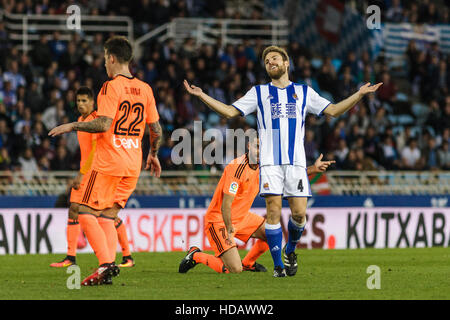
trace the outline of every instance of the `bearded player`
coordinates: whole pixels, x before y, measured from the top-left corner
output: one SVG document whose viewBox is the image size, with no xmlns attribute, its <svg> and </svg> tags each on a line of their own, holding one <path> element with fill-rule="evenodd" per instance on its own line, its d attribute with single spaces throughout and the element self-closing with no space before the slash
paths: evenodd
<svg viewBox="0 0 450 320">
<path fill-rule="evenodd" d="M 220 273 L 239 273 L 243 271 L 266 272 L 265 267 L 255 262 L 259 257 L 269 249 L 267 242 L 264 218 L 249 211 L 255 199 L 259 192 L 260 176 L 259 159 L 259 140 L 255 135 L 248 144 L 248 152 L 232 161 L 225 168 L 205 216 L 205 232 L 215 255 L 203 253 L 198 247 L 191 247 L 179 267 L 179 273 L 185 273 L 200 263 L 205 265 Z M 246 242 L 251 238 L 259 239 L 241 262 L 234 238 Z M 323 172 L 335 161 L 321 161 L 321 154 L 313 166 L 307 167 L 308 175 Z"/>
<path fill-rule="evenodd" d="M 367 94 L 375 92 L 383 83 L 371 86 L 368 82 L 351 96 L 338 103 L 334 104 L 322 97 L 309 86 L 294 83 L 289 80 L 289 57 L 285 50 L 276 46 L 270 46 L 263 51 L 262 58 L 267 73 L 272 81 L 266 84 L 253 86 L 244 96 L 231 105 L 227 105 L 205 94 L 201 88 L 191 85 L 185 79 L 184 84 L 186 89 L 189 93 L 198 97 L 210 108 L 226 118 L 232 118 L 240 115 L 245 116 L 256 111 L 260 146 L 260 169 L 261 173 L 260 194 L 266 199 L 267 219 L 265 224 L 266 236 L 274 264 L 274 277 L 295 276 L 298 267 L 295 249 L 306 224 L 306 216 L 307 200 L 311 195 L 307 175 L 305 151 L 303 142 L 305 133 L 305 119 L 308 112 L 319 116 L 323 114 L 334 117 L 338 117 L 350 109 Z M 288 224 L 289 239 L 284 249 L 284 264 L 282 257 L 282 230 L 280 222 L 282 203 L 282 198 L 288 199 L 291 212 L 291 217 Z"/>
</svg>

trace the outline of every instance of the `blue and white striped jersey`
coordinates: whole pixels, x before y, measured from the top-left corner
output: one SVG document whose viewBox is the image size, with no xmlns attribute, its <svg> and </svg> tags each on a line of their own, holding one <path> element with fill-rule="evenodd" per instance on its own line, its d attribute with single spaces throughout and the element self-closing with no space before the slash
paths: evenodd
<svg viewBox="0 0 450 320">
<path fill-rule="evenodd" d="M 232 104 L 236 108 L 245 116 L 256 111 L 257 111 L 257 120 L 260 143 L 260 165 L 281 165 L 285 164 L 296 165 L 306 167 L 306 160 L 304 146 L 305 124 L 306 112 L 321 115 L 324 110 L 330 103 L 328 100 L 322 97 L 309 86 L 291 82 L 287 87 L 281 89 L 270 83 L 263 85 L 258 85 L 253 87 L 241 98 Z"/>
</svg>

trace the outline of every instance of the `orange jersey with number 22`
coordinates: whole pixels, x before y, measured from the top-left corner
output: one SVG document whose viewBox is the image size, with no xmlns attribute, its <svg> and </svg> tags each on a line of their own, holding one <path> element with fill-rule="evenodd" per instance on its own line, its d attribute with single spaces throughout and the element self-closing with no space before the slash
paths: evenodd
<svg viewBox="0 0 450 320">
<path fill-rule="evenodd" d="M 93 169 L 99 172 L 113 176 L 125 176 L 138 177 L 140 173 L 142 165 L 142 156 L 141 141 L 144 134 L 146 123 L 153 123 L 159 120 L 159 116 L 157 111 L 152 89 L 148 84 L 134 77 L 128 77 L 119 74 L 112 80 L 105 82 L 97 98 L 97 103 L 98 107 L 97 114 L 98 117 L 104 116 L 114 119 L 109 130 L 97 136 L 97 149 L 94 160 Z"/>
</svg>

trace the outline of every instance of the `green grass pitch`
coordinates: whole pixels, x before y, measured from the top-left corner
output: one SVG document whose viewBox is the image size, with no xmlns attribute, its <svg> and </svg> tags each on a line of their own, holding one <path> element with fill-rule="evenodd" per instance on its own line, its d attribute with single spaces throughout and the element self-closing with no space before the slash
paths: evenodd
<svg viewBox="0 0 450 320">
<path fill-rule="evenodd" d="M 238 300 L 243 299 L 258 300 L 281 299 L 285 300 L 318 299 L 332 300 L 341 299 L 450 299 L 450 248 L 435 248 L 413 249 L 404 249 L 322 250 L 297 250 L 300 259 L 299 271 L 295 277 L 279 278 L 272 278 L 272 261 L 269 252 L 265 253 L 258 261 L 268 268 L 268 273 L 217 274 L 206 266 L 200 264 L 186 274 L 178 274 L 178 266 L 185 253 L 181 252 L 161 253 L 133 253 L 136 263 L 136 267 L 122 269 L 120 276 L 115 278 L 113 286 L 80 287 L 81 289 L 68 289 L 66 283 L 69 276 L 64 269 L 49 268 L 50 263 L 60 259 L 64 255 L 12 255 L 0 256 L 0 299 L 107 299 L 220 300 Z M 81 269 L 81 279 L 87 276 L 95 268 L 97 261 L 93 254 L 78 254 L 77 262 Z M 377 265 L 380 269 L 380 289 L 368 289 L 366 283 L 371 274 L 366 273 L 369 265 Z M 242 258 L 246 252 L 241 251 Z"/>
</svg>

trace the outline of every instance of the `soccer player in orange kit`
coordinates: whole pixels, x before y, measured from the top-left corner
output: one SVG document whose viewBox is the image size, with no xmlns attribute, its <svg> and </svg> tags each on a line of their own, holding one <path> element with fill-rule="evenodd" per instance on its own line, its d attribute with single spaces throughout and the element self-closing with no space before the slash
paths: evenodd
<svg viewBox="0 0 450 320">
<path fill-rule="evenodd" d="M 76 253 L 78 240 L 80 236 L 84 238 L 81 232 L 81 227 L 78 221 L 78 211 L 81 201 L 82 195 L 80 185 L 86 183 L 85 175 L 91 167 L 93 161 L 97 143 L 95 134 L 80 131 L 76 133 L 79 143 L 81 156 L 80 165 L 80 170 L 72 183 L 72 187 L 70 195 L 70 205 L 68 214 L 67 235 L 67 243 L 68 247 L 66 257 L 61 261 L 50 264 L 50 267 L 60 268 L 69 266 L 76 263 Z M 90 121 L 97 117 L 94 104 L 94 93 L 90 88 L 83 86 L 76 91 L 76 102 L 77 108 L 81 115 L 77 121 L 85 122 Z M 123 260 L 119 267 L 130 267 L 134 266 L 134 261 L 130 254 L 128 239 L 125 226 L 120 218 L 117 218 L 115 222 L 119 242 L 122 249 Z"/>
<path fill-rule="evenodd" d="M 133 76 L 129 70 L 129 64 L 132 58 L 132 46 L 126 38 L 121 36 L 113 36 L 105 44 L 105 65 L 108 76 L 112 80 L 105 82 L 97 98 L 97 118 L 88 122 L 77 122 L 60 125 L 49 132 L 49 136 L 55 136 L 75 130 L 93 133 L 97 133 L 97 148 L 91 170 L 87 173 L 88 181 L 82 188 L 83 197 L 79 210 L 79 221 L 99 261 L 99 268 L 92 274 L 82 281 L 82 285 L 94 285 L 106 283 L 112 283 L 112 277 L 118 275 L 120 270 L 114 263 L 117 245 L 117 233 L 115 229 L 114 222 L 120 209 L 124 207 L 129 197 L 135 189 L 142 166 L 142 156 L 141 141 L 144 134 L 145 124 L 149 124 L 151 149 L 148 155 L 145 168 L 157 177 L 161 175 L 161 166 L 157 156 L 161 140 L 162 131 L 152 89 L 149 85 Z"/>
<path fill-rule="evenodd" d="M 190 248 L 187 254 L 179 264 L 179 273 L 185 273 L 200 263 L 205 265 L 220 273 L 239 273 L 243 271 L 266 272 L 265 268 L 255 261 L 269 248 L 265 234 L 265 218 L 249 211 L 260 189 L 259 154 L 259 140 L 256 136 L 251 138 L 248 144 L 248 152 L 232 161 L 226 166 L 205 216 L 205 232 L 216 255 L 204 254 L 199 248 L 194 246 Z M 245 258 L 241 261 L 234 239 L 235 237 L 246 243 L 252 237 L 258 239 Z M 314 164 L 307 168 L 308 175 L 325 171 L 334 161 L 322 161 L 322 153 Z"/>
</svg>

